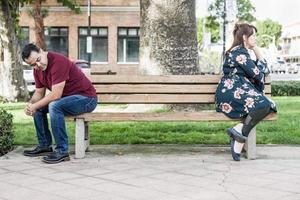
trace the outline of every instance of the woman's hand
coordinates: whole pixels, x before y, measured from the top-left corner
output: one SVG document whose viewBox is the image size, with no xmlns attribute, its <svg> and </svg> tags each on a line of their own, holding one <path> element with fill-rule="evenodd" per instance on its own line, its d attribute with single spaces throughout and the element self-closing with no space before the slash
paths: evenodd
<svg viewBox="0 0 300 200">
<path fill-rule="evenodd" d="M 256 46 L 255 46 L 251 49 L 253 50 L 255 55 L 258 60 L 263 60 L 263 57 L 258 47 Z"/>
<path fill-rule="evenodd" d="M 252 50 L 253 50 L 256 56 L 257 60 L 262 62 L 265 63 L 263 67 L 261 68 L 260 69 L 265 76 L 268 76 L 270 73 L 270 71 L 268 67 L 267 66 L 266 62 L 263 57 L 258 47 L 256 46 L 254 46 Z"/>
</svg>

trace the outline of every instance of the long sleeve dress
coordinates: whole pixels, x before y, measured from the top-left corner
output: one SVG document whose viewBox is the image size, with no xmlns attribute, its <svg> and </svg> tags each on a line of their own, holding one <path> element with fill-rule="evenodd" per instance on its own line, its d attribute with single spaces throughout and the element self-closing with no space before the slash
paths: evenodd
<svg viewBox="0 0 300 200">
<path fill-rule="evenodd" d="M 216 91 L 215 101 L 216 103 L 216 112 L 222 112 L 226 115 L 231 118 L 242 118 L 246 117 L 248 113 L 254 110 L 270 106 L 273 111 L 276 112 L 276 107 L 274 102 L 268 98 L 263 94 L 264 86 L 265 72 L 268 71 L 267 64 L 265 60 L 253 61 L 250 57 L 250 55 L 247 49 L 241 46 L 236 46 L 230 52 L 226 54 L 223 66 L 223 76 L 220 81 Z"/>
</svg>

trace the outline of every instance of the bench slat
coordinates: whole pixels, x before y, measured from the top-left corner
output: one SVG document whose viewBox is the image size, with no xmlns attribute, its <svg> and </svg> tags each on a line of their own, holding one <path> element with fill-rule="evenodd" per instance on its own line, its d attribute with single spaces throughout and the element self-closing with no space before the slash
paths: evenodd
<svg viewBox="0 0 300 200">
<path fill-rule="evenodd" d="M 211 85 L 207 84 L 203 85 L 193 84 L 194 85 L 188 84 L 177 85 L 171 84 L 118 84 L 103 84 L 99 85 L 95 85 L 96 90 L 98 94 L 118 94 L 122 93 L 131 94 L 149 94 L 153 93 L 158 94 L 162 93 L 165 94 L 174 94 L 178 93 L 193 94 L 204 94 L 215 93 L 217 86 L 218 85 Z M 266 94 L 271 93 L 271 86 L 267 85 L 265 89 Z"/>
<path fill-rule="evenodd" d="M 117 103 L 126 104 L 165 104 L 177 103 L 180 104 L 189 103 L 193 104 L 200 103 L 206 103 L 210 102 L 213 103 L 215 99 L 215 95 L 211 94 L 212 95 L 198 94 L 186 94 L 182 95 L 178 94 L 158 94 L 160 95 L 154 94 L 100 94 L 99 96 L 98 94 L 99 103 L 110 103 L 115 104 L 113 103 L 119 104 Z"/>
<path fill-rule="evenodd" d="M 77 116 L 75 117 L 77 118 L 84 118 L 85 121 L 230 121 L 234 120 L 227 117 L 222 113 L 218 113 L 214 111 L 204 111 L 202 112 L 177 112 L 155 113 L 99 113 L 101 112 L 95 113 L 88 113 Z M 264 119 L 267 120 L 274 120 L 276 119 L 276 115 L 277 114 L 273 113 L 268 116 Z M 73 119 L 74 117 L 66 117 L 69 119 Z"/>
<path fill-rule="evenodd" d="M 98 102 L 100 103 L 111 104 L 173 104 L 185 104 L 189 103 L 192 104 L 197 104 L 206 103 L 213 104 L 215 101 L 215 95 L 213 94 L 158 94 L 105 94 L 101 94 L 99 95 L 98 96 Z M 270 94 L 266 96 L 270 97 Z"/>
<path fill-rule="evenodd" d="M 170 76 L 164 75 L 153 75 L 141 76 L 117 75 L 88 75 L 89 78 L 93 84 L 98 83 L 124 83 L 128 84 L 133 83 L 152 83 L 156 84 L 167 83 L 185 83 L 189 84 L 198 83 L 210 83 L 215 84 L 219 83 L 221 76 L 222 75 L 168 75 Z M 271 80 L 268 76 L 266 79 L 266 84 L 269 84 Z"/>
</svg>

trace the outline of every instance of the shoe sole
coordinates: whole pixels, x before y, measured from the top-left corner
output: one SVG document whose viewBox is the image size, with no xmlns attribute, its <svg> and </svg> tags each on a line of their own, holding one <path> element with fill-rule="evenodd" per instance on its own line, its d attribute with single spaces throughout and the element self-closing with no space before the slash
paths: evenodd
<svg viewBox="0 0 300 200">
<path fill-rule="evenodd" d="M 70 157 L 66 157 L 55 161 L 50 161 L 42 159 L 43 162 L 50 164 L 55 164 L 65 161 L 70 161 Z"/>
<path fill-rule="evenodd" d="M 46 156 L 50 155 L 52 152 L 43 152 L 45 153 L 35 154 L 29 154 L 23 153 L 23 155 L 29 157 L 33 157 Z"/>
</svg>

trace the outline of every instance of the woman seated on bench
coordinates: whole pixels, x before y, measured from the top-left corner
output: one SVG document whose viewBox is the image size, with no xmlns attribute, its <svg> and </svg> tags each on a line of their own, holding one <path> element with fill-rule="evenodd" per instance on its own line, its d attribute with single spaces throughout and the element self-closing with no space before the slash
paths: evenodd
<svg viewBox="0 0 300 200">
<path fill-rule="evenodd" d="M 254 26 L 244 23 L 241 24 L 236 24 L 233 32 L 234 40 L 232 45 L 226 53 L 223 65 L 223 75 L 216 91 L 216 108 L 217 112 L 222 112 L 230 118 L 238 118 L 242 119 L 242 122 L 233 127 L 228 129 L 227 132 L 231 139 L 231 152 L 232 156 L 235 161 L 240 161 L 240 154 L 251 130 L 254 127 L 269 114 L 277 111 L 274 103 L 264 95 L 264 79 L 269 73 L 266 62 L 263 58 L 256 44 L 256 34 L 257 30 Z M 256 57 L 256 61 L 251 60 L 249 52 L 251 49 Z"/>
</svg>

